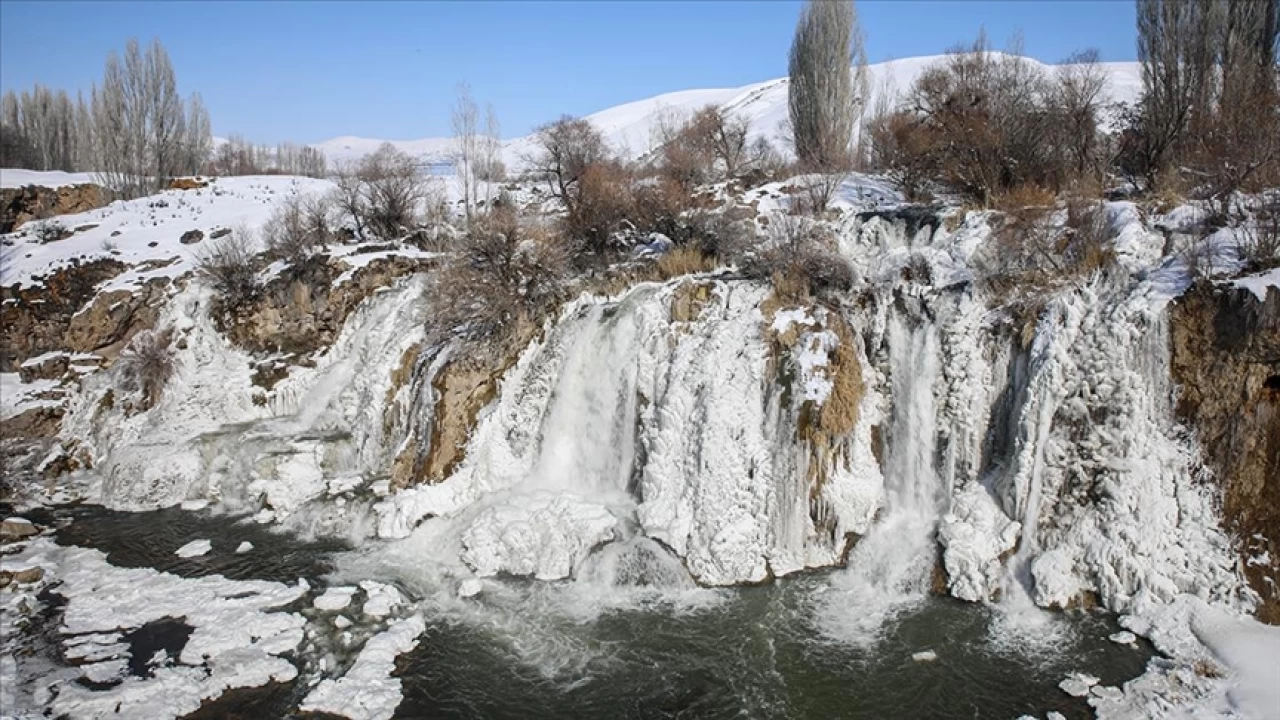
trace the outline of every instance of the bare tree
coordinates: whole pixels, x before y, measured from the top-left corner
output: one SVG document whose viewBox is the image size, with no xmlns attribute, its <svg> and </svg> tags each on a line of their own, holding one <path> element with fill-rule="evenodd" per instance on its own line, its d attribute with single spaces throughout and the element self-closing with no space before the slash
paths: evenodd
<svg viewBox="0 0 1280 720">
<path fill-rule="evenodd" d="M 212 148 L 211 121 L 199 93 L 193 93 L 188 102 L 186 130 L 183 146 L 183 159 L 181 165 L 181 172 L 187 174 L 199 174 L 211 156 Z"/>
<path fill-rule="evenodd" d="M 476 166 L 480 155 L 479 116 L 478 107 L 471 94 L 469 85 L 461 82 L 457 88 L 457 97 L 451 115 L 451 124 L 454 135 L 451 150 L 455 171 L 462 185 L 464 206 L 467 222 L 471 222 L 475 210 L 477 185 L 476 174 Z"/>
<path fill-rule="evenodd" d="M 1219 212 L 1225 213 L 1231 196 L 1260 173 L 1280 163 L 1280 95 L 1278 91 L 1277 40 L 1280 35 L 1280 0 L 1259 0 L 1254 2 L 1232 2 L 1221 10 L 1221 39 L 1213 44 L 1220 49 L 1219 69 L 1220 91 L 1215 103 L 1206 111 L 1192 118 L 1184 165 L 1193 176 L 1200 194 L 1219 203 Z"/>
<path fill-rule="evenodd" d="M 427 185 L 419 174 L 412 158 L 389 143 L 383 143 L 376 152 L 364 158 L 354 167 L 349 165 L 339 168 L 336 178 L 337 187 L 332 198 L 333 204 L 353 221 L 357 236 L 363 238 L 370 234 L 376 237 L 389 240 L 405 236 L 416 227 L 421 206 L 428 195 Z"/>
<path fill-rule="evenodd" d="M 91 100 L 97 163 L 100 182 L 126 197 L 134 197 L 164 186 L 169 178 L 186 170 L 205 142 L 209 125 L 201 104 L 194 107 L 196 129 L 188 129 L 188 112 L 177 93 L 174 73 L 167 53 L 157 39 L 143 54 L 136 40 L 131 39 L 126 46 L 123 62 L 113 53 L 108 56 L 101 85 L 94 88 Z"/>
<path fill-rule="evenodd" d="M 1220 4 L 1213 0 L 1137 0 L 1138 57 L 1142 65 L 1143 94 L 1141 100 L 1140 129 L 1134 139 L 1138 146 L 1134 148 L 1136 170 L 1145 176 L 1148 186 L 1155 187 L 1159 177 L 1169 166 L 1193 118 L 1206 112 L 1213 94 L 1216 58 L 1215 42 L 1221 22 Z"/>
<path fill-rule="evenodd" d="M 539 127 L 534 133 L 538 151 L 527 160 L 531 174 L 547 182 L 552 195 L 561 201 L 572 216 L 577 210 L 577 190 L 584 173 L 589 167 L 607 160 L 608 154 L 603 138 L 598 130 L 587 120 L 566 115 L 554 122 Z"/>
<path fill-rule="evenodd" d="M 843 170 L 848 167 L 853 128 L 865 95 L 866 81 L 866 61 L 862 38 L 852 0 L 810 0 L 802 9 L 789 57 L 789 79 L 788 107 L 796 154 L 803 165 L 819 171 Z"/>
<path fill-rule="evenodd" d="M 1058 146 L 1066 158 L 1067 165 L 1076 177 L 1090 175 L 1099 176 L 1104 171 L 1099 154 L 1099 129 L 1100 117 L 1106 98 L 1105 94 L 1107 75 L 1098 62 L 1098 51 L 1090 49 L 1073 55 L 1058 69 L 1052 100 L 1058 119 Z"/>
<path fill-rule="evenodd" d="M 501 128 L 494 106 L 490 104 L 486 107 L 485 120 L 485 129 L 480 138 L 480 156 L 477 171 L 477 179 L 489 183 L 501 181 L 505 175 L 505 168 L 501 155 Z M 486 184 L 486 205 L 491 201 L 489 186 Z"/>
<path fill-rule="evenodd" d="M 143 100 L 145 107 L 147 131 L 146 146 L 151 153 L 150 163 L 155 187 L 162 187 L 170 177 L 180 174 L 191 156 L 184 146 L 186 139 L 186 118 L 182 101 L 177 92 L 175 76 L 167 52 L 157 38 L 152 42 L 145 55 L 145 82 Z"/>
</svg>

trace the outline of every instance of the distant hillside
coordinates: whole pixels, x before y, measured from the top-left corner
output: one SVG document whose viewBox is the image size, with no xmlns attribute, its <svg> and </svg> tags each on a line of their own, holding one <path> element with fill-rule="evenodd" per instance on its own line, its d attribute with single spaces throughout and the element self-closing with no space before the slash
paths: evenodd
<svg viewBox="0 0 1280 720">
<path fill-rule="evenodd" d="M 708 104 L 718 104 L 733 114 L 750 118 L 752 138 L 763 135 L 785 152 L 789 150 L 787 129 L 787 77 L 735 88 L 678 91 L 612 107 L 586 116 L 598 127 L 615 150 L 629 157 L 638 157 L 651 150 L 654 127 L 660 118 L 671 113 L 689 113 Z M 879 94 L 887 91 L 896 96 L 909 87 L 924 69 L 945 56 L 929 56 L 890 61 L 869 66 L 871 104 L 876 103 Z M 1101 63 L 1109 75 L 1109 94 L 1112 101 L 1130 101 L 1137 97 L 1141 87 L 1140 64 L 1135 62 Z M 385 140 L 344 136 L 314 144 L 333 162 L 353 160 L 373 152 Z M 446 160 L 450 138 L 425 138 L 414 140 L 391 140 L 392 144 L 425 162 Z M 508 139 L 504 144 L 504 158 L 509 168 L 519 168 L 523 157 L 533 149 L 532 137 Z M 1029 60 L 1048 68 L 1053 67 Z"/>
</svg>

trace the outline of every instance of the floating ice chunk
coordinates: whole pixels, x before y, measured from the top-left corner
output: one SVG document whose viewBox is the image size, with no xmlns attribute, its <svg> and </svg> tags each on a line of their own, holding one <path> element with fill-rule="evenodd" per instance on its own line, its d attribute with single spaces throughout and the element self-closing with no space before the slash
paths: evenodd
<svg viewBox="0 0 1280 720">
<path fill-rule="evenodd" d="M 339 611 L 349 606 L 356 591 L 355 587 L 347 586 L 329 587 L 322 595 L 315 599 L 313 604 L 316 609 L 323 611 Z"/>
<path fill-rule="evenodd" d="M 1082 673 L 1071 673 L 1068 677 L 1059 683 L 1060 688 L 1069 695 L 1076 697 L 1087 697 L 1090 693 L 1090 688 L 1099 683 L 1099 678 Z"/>
<path fill-rule="evenodd" d="M 267 524 L 272 522 L 275 518 L 275 513 L 271 510 L 267 508 L 262 508 L 254 517 L 254 521 L 259 524 Z"/>
<path fill-rule="evenodd" d="M 129 645 L 118 641 L 122 638 L 119 633 L 107 633 L 82 636 L 73 644 L 71 640 L 66 641 L 67 646 L 64 651 L 66 659 L 89 663 L 93 663 L 125 657 L 129 654 Z"/>
<path fill-rule="evenodd" d="M 426 629 L 422 616 L 414 615 L 391 624 L 386 631 L 372 638 L 367 642 L 349 671 L 339 679 L 325 679 L 309 693 L 299 709 L 305 713 L 326 713 L 365 720 L 389 720 L 402 700 L 400 679 L 391 677 L 397 656 L 412 650 L 416 646 L 418 637 Z"/>
<path fill-rule="evenodd" d="M 361 581 L 360 586 L 368 595 L 363 607 L 364 614 L 369 617 L 380 618 L 390 615 L 394 609 L 403 603 L 404 599 L 402 595 L 394 586 L 374 581 Z"/>
<path fill-rule="evenodd" d="M 932 662 L 938 659 L 935 651 L 929 650 L 917 652 L 912 654 L 912 659 L 917 662 Z"/>
<path fill-rule="evenodd" d="M 128 659 L 114 659 L 105 661 L 91 663 L 81 666 L 84 678 L 94 683 L 107 683 L 117 681 L 124 677 L 128 668 Z"/>
<path fill-rule="evenodd" d="M 43 566 L 61 581 L 58 592 L 66 599 L 61 628 L 66 656 L 91 661 L 98 666 L 80 672 L 105 680 L 127 659 L 128 645 L 120 641 L 122 633 L 162 619 L 180 617 L 192 630 L 178 660 L 183 664 L 156 668 L 152 677 L 128 676 L 109 688 L 87 686 L 73 681 L 75 675 L 51 676 L 37 688 L 33 698 L 48 716 L 175 718 L 196 711 L 204 701 L 216 698 L 229 689 L 262 685 L 273 680 L 286 683 L 298 675 L 296 666 L 278 655 L 295 650 L 303 638 L 304 617 L 290 613 L 270 612 L 300 599 L 302 591 L 275 582 L 228 580 L 219 576 L 184 578 L 146 568 L 121 568 L 108 564 L 104 553 L 89 549 L 59 546 L 51 540 L 35 540 L 14 559 Z"/>
<path fill-rule="evenodd" d="M 1127 645 L 1135 643 L 1137 638 L 1134 633 L 1127 631 L 1122 631 L 1110 635 L 1109 640 L 1117 644 Z"/>
<path fill-rule="evenodd" d="M 1103 700 L 1116 701 L 1122 699 L 1124 695 L 1123 691 L 1115 687 L 1099 685 L 1094 685 L 1090 691 L 1092 695 Z"/>
<path fill-rule="evenodd" d="M 352 626 L 353 622 L 344 615 L 338 615 L 333 620 L 333 625 L 340 630 L 344 630 Z"/>
<path fill-rule="evenodd" d="M 206 539 L 194 540 L 180 547 L 174 554 L 182 558 L 188 558 L 202 556 L 210 552 L 212 548 L 211 541 Z"/>
<path fill-rule="evenodd" d="M 188 511 L 197 511 L 205 509 L 209 505 L 209 501 L 205 499 L 190 499 L 183 501 L 180 505 L 180 509 Z"/>
<path fill-rule="evenodd" d="M 247 553 L 253 550 L 254 546 L 251 542 L 247 541 L 242 541 L 237 547 L 235 552 L 238 554 L 242 554 Z"/>
<path fill-rule="evenodd" d="M 1055 711 L 1049 711 L 1046 716 L 1047 720 L 1066 720 L 1066 717 L 1062 713 Z"/>
<path fill-rule="evenodd" d="M 483 583 L 478 579 L 471 578 L 463 580 L 459 585 L 457 592 L 458 598 L 470 598 L 479 595 L 484 589 Z"/>
</svg>

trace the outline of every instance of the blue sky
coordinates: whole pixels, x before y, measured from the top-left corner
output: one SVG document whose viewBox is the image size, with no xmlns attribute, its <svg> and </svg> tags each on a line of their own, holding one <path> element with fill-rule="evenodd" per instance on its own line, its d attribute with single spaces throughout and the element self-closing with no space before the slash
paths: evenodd
<svg viewBox="0 0 1280 720">
<path fill-rule="evenodd" d="M 799 4 L 782 0 L 692 2 L 660 1 L 411 3 L 277 2 L 37 2 L 5 0 L 0 1 L 0 90 L 22 89 L 36 82 L 85 92 L 100 75 L 107 52 L 122 48 L 128 37 L 160 38 L 170 53 L 183 94 L 198 89 L 211 111 L 215 134 L 240 133 L 257 142 L 314 142 L 339 135 L 400 139 L 447 135 L 454 89 L 460 80 L 469 82 L 478 101 L 494 103 L 506 137 L 518 136 L 563 113 L 580 115 L 664 92 L 693 88 L 732 87 L 782 76 Z M 1099 49 L 1105 61 L 1134 58 L 1134 6 L 1130 0 L 1040 0 L 967 2 L 962 0 L 860 0 L 857 4 L 871 62 L 937 53 L 973 37 L 983 25 L 997 47 L 1020 29 L 1026 53 L 1053 63 L 1086 46 Z"/>
</svg>

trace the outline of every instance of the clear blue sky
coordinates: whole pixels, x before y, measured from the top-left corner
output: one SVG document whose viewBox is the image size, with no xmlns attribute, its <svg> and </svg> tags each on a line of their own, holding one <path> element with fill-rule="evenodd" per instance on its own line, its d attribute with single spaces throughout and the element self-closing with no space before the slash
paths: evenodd
<svg viewBox="0 0 1280 720">
<path fill-rule="evenodd" d="M 144 43 L 157 36 L 169 50 L 183 94 L 198 89 L 210 109 L 215 135 L 238 133 L 258 142 L 313 142 L 340 135 L 404 139 L 449 135 L 449 110 L 457 82 L 468 80 L 478 101 L 494 103 L 506 137 L 518 136 L 564 113 L 580 115 L 668 91 L 742 85 L 785 75 L 787 52 L 800 4 L 781 0 L 749 2 L 470 2 L 466 3 L 226 2 L 36 2 L 1 0 L 0 5 L 0 90 L 21 90 L 37 82 L 70 90 L 87 89 L 99 78 L 106 54 L 134 36 Z M 871 62 L 937 53 L 975 36 L 982 25 L 996 46 L 1021 29 L 1027 54 L 1055 63 L 1079 48 L 1096 47 L 1106 61 L 1134 58 L 1134 3 L 1130 0 L 888 1 L 860 0 L 857 4 Z"/>
</svg>

